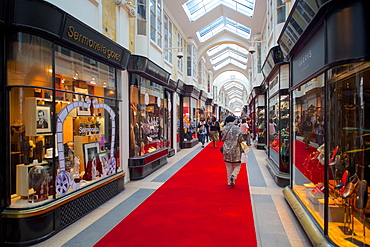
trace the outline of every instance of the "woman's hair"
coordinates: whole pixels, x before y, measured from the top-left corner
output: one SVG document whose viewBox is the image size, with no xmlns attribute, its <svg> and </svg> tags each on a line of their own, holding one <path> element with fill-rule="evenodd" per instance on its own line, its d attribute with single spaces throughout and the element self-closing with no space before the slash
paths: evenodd
<svg viewBox="0 0 370 247">
<path fill-rule="evenodd" d="M 216 117 L 214 116 L 212 116 L 212 121 L 217 121 Z"/>
</svg>

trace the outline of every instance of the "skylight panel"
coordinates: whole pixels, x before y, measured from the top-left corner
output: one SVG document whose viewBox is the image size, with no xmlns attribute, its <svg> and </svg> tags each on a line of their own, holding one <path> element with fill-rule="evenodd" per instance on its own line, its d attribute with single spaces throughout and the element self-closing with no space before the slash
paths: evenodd
<svg viewBox="0 0 370 247">
<path fill-rule="evenodd" d="M 245 70 L 247 66 L 231 58 L 229 58 L 225 60 L 218 64 L 214 66 L 213 67 L 213 68 L 215 71 L 231 63 L 239 67 L 244 70 Z"/>
<path fill-rule="evenodd" d="M 255 4 L 255 0 L 190 0 L 185 3 L 182 6 L 188 17 L 191 22 L 195 21 L 212 10 L 220 5 L 223 5 L 236 11 L 244 15 L 249 17 L 253 17 Z"/>
<path fill-rule="evenodd" d="M 232 88 L 233 87 L 235 87 L 241 90 L 245 89 L 244 88 L 240 83 L 237 83 L 233 81 L 230 83 L 225 84 L 225 85 L 224 87 L 226 91 Z"/>
<path fill-rule="evenodd" d="M 255 1 L 253 0 L 247 1 L 249 0 L 223 0 L 222 3 L 223 5 L 232 9 L 249 17 L 253 17 L 254 11 Z"/>
<path fill-rule="evenodd" d="M 242 94 L 243 96 L 242 92 L 235 90 L 233 90 L 227 93 L 228 96 L 234 95 L 232 96 L 238 96 L 242 98 Z"/>
<path fill-rule="evenodd" d="M 223 52 L 215 57 L 210 59 L 211 64 L 215 64 L 229 57 L 231 57 L 237 60 L 242 63 L 247 63 L 248 59 L 246 56 L 243 56 L 231 50 L 227 50 Z"/>
<path fill-rule="evenodd" d="M 207 51 L 207 55 L 210 57 L 221 51 L 228 49 L 229 50 L 233 50 L 243 54 L 247 55 L 248 53 L 247 49 L 244 48 L 238 45 L 234 44 L 223 44 L 215 46 Z"/>
<path fill-rule="evenodd" d="M 226 30 L 246 39 L 250 39 L 251 29 L 237 22 L 232 20 L 232 19 L 221 16 L 221 17 L 217 19 L 213 22 L 196 32 L 197 35 L 200 42 L 203 42 L 214 36 L 220 32 L 224 30 Z"/>
</svg>

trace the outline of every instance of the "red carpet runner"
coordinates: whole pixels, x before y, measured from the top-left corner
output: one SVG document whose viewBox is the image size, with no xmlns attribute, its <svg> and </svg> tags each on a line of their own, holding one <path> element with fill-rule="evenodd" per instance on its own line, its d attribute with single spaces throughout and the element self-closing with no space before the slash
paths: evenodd
<svg viewBox="0 0 370 247">
<path fill-rule="evenodd" d="M 190 246 L 215 247 L 234 246 L 253 247 L 257 245 L 252 209 L 246 171 L 244 163 L 234 188 L 227 185 L 225 166 L 219 148 L 213 148 L 210 144 L 204 149 L 137 208 L 94 246 L 133 246 L 138 247 L 145 246 L 158 246 L 164 247 L 171 246 Z"/>
</svg>

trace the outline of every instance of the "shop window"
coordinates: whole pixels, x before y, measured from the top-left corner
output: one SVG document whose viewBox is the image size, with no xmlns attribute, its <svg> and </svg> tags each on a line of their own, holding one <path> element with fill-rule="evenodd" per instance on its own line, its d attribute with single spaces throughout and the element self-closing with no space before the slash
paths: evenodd
<svg viewBox="0 0 370 247">
<path fill-rule="evenodd" d="M 368 184 L 370 180 L 369 170 L 370 130 L 369 110 L 370 102 L 369 92 L 370 88 L 370 63 L 356 63 L 335 67 L 327 71 L 326 76 L 327 80 L 324 84 L 324 75 L 319 76 L 302 85 L 299 89 L 293 90 L 293 120 L 293 139 L 294 189 L 297 194 L 311 211 L 322 227 L 324 227 L 324 207 L 326 200 L 323 189 L 328 188 L 328 232 L 334 242 L 342 244 L 351 242 L 357 245 L 370 244 L 365 237 L 369 232 L 367 225 L 368 217 L 370 210 L 367 203 L 368 193 Z M 324 179 L 325 168 L 327 169 L 328 179 Z M 325 90 L 327 90 L 326 109 L 325 108 Z"/>
<path fill-rule="evenodd" d="M 112 120 L 115 110 L 115 103 L 94 97 L 93 95 L 64 93 L 65 97 L 70 100 L 53 100 L 47 95 L 52 95 L 52 90 L 33 88 L 15 87 L 10 90 L 10 109 L 11 169 L 12 207 L 28 207 L 33 203 L 43 203 L 52 199 L 69 193 L 115 173 L 118 165 L 118 142 L 115 138 L 116 134 L 116 120 Z M 98 101 L 99 105 L 81 105 L 87 98 Z"/>
<path fill-rule="evenodd" d="M 173 142 L 172 133 L 173 133 L 172 130 L 173 129 L 172 122 L 172 117 L 173 105 L 172 96 L 170 92 L 168 91 L 167 90 L 165 94 L 164 107 L 164 112 L 165 114 L 164 119 L 166 119 L 167 125 L 166 123 L 166 128 L 164 128 L 164 132 L 165 144 L 166 147 L 173 148 L 172 140 Z"/>
<path fill-rule="evenodd" d="M 297 89 L 293 91 L 293 97 L 292 101 L 293 109 L 292 127 L 293 125 L 292 138 L 293 152 L 292 161 L 294 165 L 294 188 L 298 193 L 306 204 L 316 211 L 316 216 L 319 216 L 319 200 L 324 199 L 324 146 L 320 146 L 324 143 L 325 130 L 324 101 L 324 76 L 321 75 L 301 86 L 301 90 Z"/>
<path fill-rule="evenodd" d="M 288 173 L 290 169 L 289 168 L 289 119 L 289 95 L 284 95 L 278 94 L 269 99 L 269 117 L 268 130 L 269 136 L 270 158 L 279 166 L 279 170 L 282 172 Z"/>
<path fill-rule="evenodd" d="M 8 87 L 9 97 L 8 108 L 10 124 L 9 128 L 10 138 L 10 163 L 11 207 L 16 208 L 28 207 L 39 205 L 70 193 L 121 171 L 118 134 L 118 102 L 116 98 L 116 93 L 109 94 L 109 91 L 116 88 L 116 70 L 106 65 L 73 52 L 60 47 L 56 45 L 55 78 L 38 87 L 30 87 L 26 80 L 24 83 L 26 87 L 16 86 Z M 78 78 L 74 78 L 76 59 L 80 62 L 82 70 Z M 24 61 L 32 61 L 33 55 L 38 62 L 38 53 L 28 53 L 28 57 L 23 56 Z M 96 77 L 95 84 L 88 80 L 93 72 Z M 102 78 L 107 79 L 107 90 L 106 92 Z M 13 70 L 9 67 L 8 78 L 12 76 Z M 50 89 L 41 86 L 50 85 Z M 92 67 L 87 67 L 88 62 Z M 12 45 L 20 45 L 18 42 Z"/>
<path fill-rule="evenodd" d="M 366 237 L 369 233 L 368 224 L 370 209 L 369 204 L 367 204 L 368 192 L 368 187 L 370 180 L 370 172 L 369 168 L 370 160 L 370 76 L 370 63 L 356 63 L 335 67 L 327 72 L 328 88 L 327 118 L 324 124 L 327 124 L 328 136 L 326 143 L 328 152 L 328 169 L 329 179 L 328 183 L 329 193 L 329 233 L 337 242 L 341 243 L 349 241 L 358 245 L 369 245 L 370 241 Z M 359 237 L 355 239 L 348 238 L 348 235 Z"/>
<path fill-rule="evenodd" d="M 55 64 L 56 68 L 55 75 L 58 78 L 55 85 L 57 90 L 66 91 L 70 91 L 78 93 L 88 93 L 103 97 L 111 98 L 115 99 L 117 97 L 115 69 L 105 64 L 76 52 L 70 50 L 69 55 L 64 54 L 66 49 L 60 46 L 56 46 L 55 59 Z M 64 99 L 61 92 L 60 94 L 60 99 Z"/>
<path fill-rule="evenodd" d="M 52 88 L 52 42 L 46 40 L 40 37 L 24 33 L 17 33 L 13 39 L 9 48 L 7 67 L 7 85 L 25 85 Z"/>
<path fill-rule="evenodd" d="M 165 147 L 166 145 L 164 135 L 164 113 L 165 115 L 164 106 L 164 88 L 158 84 L 133 73 L 130 80 L 130 157 L 138 157 Z"/>
</svg>

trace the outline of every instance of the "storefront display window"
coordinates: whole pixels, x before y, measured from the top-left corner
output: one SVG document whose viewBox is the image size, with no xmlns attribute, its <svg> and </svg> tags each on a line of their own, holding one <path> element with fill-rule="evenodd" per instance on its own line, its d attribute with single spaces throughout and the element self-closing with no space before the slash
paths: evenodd
<svg viewBox="0 0 370 247">
<path fill-rule="evenodd" d="M 293 107 L 293 133 L 292 131 L 293 139 L 292 143 L 293 147 L 293 153 L 292 160 L 294 167 L 294 188 L 297 192 L 311 209 L 316 212 L 316 216 L 319 216 L 320 205 L 323 214 L 324 203 L 323 205 L 324 191 L 324 146 L 319 146 L 318 142 L 322 144 L 316 134 L 320 132 L 321 138 L 325 138 L 323 130 L 324 125 L 324 76 L 322 75 L 293 90 L 293 97 L 292 101 Z M 322 203 L 320 204 L 320 199 Z"/>
<path fill-rule="evenodd" d="M 258 107 L 257 110 L 257 115 L 256 128 L 257 142 L 260 144 L 265 144 L 266 142 L 265 138 L 266 132 L 266 125 L 265 108 L 261 107 Z"/>
<path fill-rule="evenodd" d="M 368 245 L 370 241 L 364 237 L 369 235 L 368 227 L 366 227 L 367 217 L 370 212 L 367 202 L 368 194 L 368 184 L 370 180 L 369 166 L 370 162 L 370 121 L 369 117 L 370 107 L 370 63 L 356 63 L 335 67 L 327 72 L 328 86 L 328 115 L 326 120 L 329 138 L 326 143 L 329 154 L 328 170 L 329 174 L 329 215 L 334 215 L 329 217 L 329 234 L 334 235 L 338 241 L 348 240 L 348 234 L 358 236 L 358 239 L 348 241 L 356 242 L 360 245 Z M 341 214 L 342 217 L 333 217 Z M 338 231 L 338 227 L 342 230 Z"/>
<path fill-rule="evenodd" d="M 195 131 L 196 122 L 193 121 L 196 121 L 195 111 L 191 109 L 192 102 L 194 104 L 193 100 L 189 97 L 185 97 L 183 103 L 184 106 L 183 111 L 183 119 L 184 137 L 184 141 L 190 141 L 194 138 L 196 138 L 196 129 Z"/>
<path fill-rule="evenodd" d="M 165 115 L 164 119 L 166 119 L 168 124 L 166 124 L 166 128 L 164 128 L 165 133 L 164 134 L 165 139 L 166 141 L 165 146 L 168 147 L 173 148 L 172 143 L 173 140 L 172 135 L 172 129 L 173 127 L 171 123 L 172 123 L 172 106 L 173 108 L 172 101 L 172 96 L 170 92 L 168 91 L 167 90 L 165 94 L 166 96 L 164 102 Z"/>
<path fill-rule="evenodd" d="M 181 147 L 181 132 L 182 134 L 181 127 L 182 111 L 180 98 L 179 94 L 176 93 L 175 95 L 176 111 L 176 147 L 177 151 L 180 151 Z"/>
<path fill-rule="evenodd" d="M 339 243 L 352 242 L 358 245 L 368 245 L 369 241 L 364 237 L 369 233 L 366 224 L 369 211 L 367 205 L 369 176 L 368 165 L 370 161 L 369 156 L 370 144 L 370 126 L 369 113 L 370 99 L 369 95 L 370 85 L 370 63 L 355 63 L 336 67 L 327 71 L 327 110 L 324 109 L 324 76 L 320 76 L 299 87 L 293 92 L 294 116 L 296 127 L 294 131 L 295 135 L 293 160 L 295 173 L 294 178 L 294 189 L 311 210 L 316 218 L 323 228 L 325 201 L 324 188 L 328 187 L 328 204 L 329 234 L 331 238 Z M 327 166 L 328 181 L 324 180 L 324 170 Z"/>
<path fill-rule="evenodd" d="M 164 88 L 158 84 L 141 76 L 133 73 L 130 80 L 130 157 L 137 157 L 157 150 L 166 147 L 166 141 L 164 137 Z"/>
<path fill-rule="evenodd" d="M 53 51 L 46 40 L 26 34 L 18 34 L 12 46 L 7 73 L 8 77 L 10 133 L 11 147 L 11 192 L 12 196 L 11 207 L 28 207 L 44 203 L 84 187 L 122 170 L 119 160 L 118 119 L 116 115 L 119 111 L 115 93 L 116 83 L 116 69 L 95 60 L 89 64 L 85 63 L 89 58 L 57 45 L 55 47 L 55 55 L 51 55 Z M 48 63 L 55 57 L 54 68 Z M 33 87 L 27 87 L 13 86 L 21 84 Z"/>
<path fill-rule="evenodd" d="M 268 130 L 269 136 L 270 158 L 277 164 L 279 164 L 279 171 L 287 173 L 289 172 L 289 109 L 289 95 L 277 94 L 269 99 L 269 117 Z"/>
</svg>

